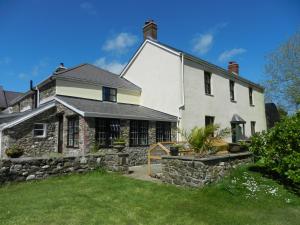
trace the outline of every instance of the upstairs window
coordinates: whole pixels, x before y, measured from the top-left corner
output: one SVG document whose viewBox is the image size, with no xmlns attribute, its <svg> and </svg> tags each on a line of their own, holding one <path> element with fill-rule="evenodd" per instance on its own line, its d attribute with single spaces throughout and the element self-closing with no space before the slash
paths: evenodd
<svg viewBox="0 0 300 225">
<path fill-rule="evenodd" d="M 116 102 L 117 100 L 117 89 L 113 88 L 105 87 L 103 87 L 102 92 L 103 90 L 103 95 L 102 97 L 103 101 Z"/>
<path fill-rule="evenodd" d="M 250 105 L 253 105 L 253 90 L 250 86 L 249 88 L 249 101 Z"/>
<path fill-rule="evenodd" d="M 34 125 L 33 132 L 33 136 L 38 138 L 42 138 L 46 137 L 47 125 L 44 123 L 37 123 L 35 124 Z"/>
<path fill-rule="evenodd" d="M 171 140 L 171 123 L 169 122 L 156 122 L 156 142 L 170 142 Z"/>
<path fill-rule="evenodd" d="M 235 85 L 234 81 L 230 80 L 230 84 L 229 82 L 230 88 L 230 99 L 231 101 L 235 101 L 234 84 Z"/>
<path fill-rule="evenodd" d="M 72 117 L 68 118 L 68 131 L 67 138 L 68 136 L 67 143 L 68 147 L 72 147 L 77 148 L 79 147 L 79 118 L 77 117 Z"/>
<path fill-rule="evenodd" d="M 255 126 L 256 122 L 255 121 L 251 121 L 251 135 L 254 135 L 256 131 L 255 130 Z"/>
<path fill-rule="evenodd" d="M 131 121 L 130 122 L 130 146 L 147 146 L 148 144 L 148 131 L 149 125 L 148 121 L 143 121 L 133 120 Z"/>
<path fill-rule="evenodd" d="M 205 91 L 205 94 L 210 95 L 211 95 L 211 73 L 210 73 L 206 71 L 204 73 Z"/>
<path fill-rule="evenodd" d="M 96 119 L 95 134 L 96 135 L 95 138 L 97 143 L 102 147 L 108 147 L 112 146 L 114 141 L 118 138 L 120 137 L 120 121 L 117 119 Z"/>
</svg>

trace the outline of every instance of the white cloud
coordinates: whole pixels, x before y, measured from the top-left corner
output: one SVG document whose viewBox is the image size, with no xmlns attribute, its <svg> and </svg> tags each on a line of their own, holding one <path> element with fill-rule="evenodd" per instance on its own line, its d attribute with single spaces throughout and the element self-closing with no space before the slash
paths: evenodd
<svg viewBox="0 0 300 225">
<path fill-rule="evenodd" d="M 132 34 L 128 33 L 120 33 L 111 39 L 106 41 L 102 48 L 103 50 L 108 51 L 113 51 L 119 53 L 123 53 L 127 51 L 129 47 L 133 46 L 137 41 L 138 40 L 136 36 Z"/>
<path fill-rule="evenodd" d="M 117 61 L 107 62 L 106 58 L 104 57 L 97 59 L 94 63 L 94 65 L 109 71 L 113 73 L 120 74 L 123 69 L 126 65 L 126 63 L 121 63 Z"/>
<path fill-rule="evenodd" d="M 80 4 L 80 8 L 86 12 L 91 15 L 96 15 L 97 13 L 97 11 L 95 9 L 93 4 L 89 2 L 83 2 Z"/>
<path fill-rule="evenodd" d="M 46 60 L 41 60 L 37 65 L 33 66 L 31 73 L 33 76 L 36 76 L 40 74 L 41 73 L 41 69 L 42 71 L 48 64 Z"/>
<path fill-rule="evenodd" d="M 246 52 L 246 49 L 240 48 L 233 48 L 235 49 L 227 50 L 225 51 L 220 54 L 218 60 L 222 62 L 227 61 L 228 61 L 234 57 L 238 55 L 242 54 Z"/>
<path fill-rule="evenodd" d="M 206 33 L 208 34 L 202 34 L 198 37 L 193 40 L 194 45 L 193 46 L 193 51 L 197 53 L 202 54 L 202 55 L 206 53 L 211 49 L 213 42 L 214 37 L 212 36 L 214 35 L 210 34 Z"/>
</svg>

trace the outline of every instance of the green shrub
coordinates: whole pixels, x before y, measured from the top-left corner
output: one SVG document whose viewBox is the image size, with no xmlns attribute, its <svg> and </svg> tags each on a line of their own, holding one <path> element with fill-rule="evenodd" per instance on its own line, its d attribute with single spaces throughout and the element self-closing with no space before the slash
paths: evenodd
<svg viewBox="0 0 300 225">
<path fill-rule="evenodd" d="M 194 127 L 189 133 L 185 132 L 183 132 L 183 134 L 186 140 L 189 144 L 193 151 L 202 155 L 206 153 L 209 153 L 217 151 L 216 150 L 213 145 L 214 142 L 222 139 L 226 137 L 230 134 L 230 128 L 220 129 L 219 125 L 210 125 L 206 127 Z"/>
<path fill-rule="evenodd" d="M 5 150 L 6 155 L 9 157 L 14 158 L 18 158 L 23 155 L 24 151 L 22 147 L 21 146 L 14 144 L 16 145 L 13 145 Z"/>
<path fill-rule="evenodd" d="M 275 172 L 284 177 L 287 178 L 296 183 L 300 183 L 300 112 L 295 115 L 290 117 L 284 118 L 281 122 L 277 123 L 274 127 L 267 132 L 263 132 L 259 134 L 255 134 L 251 139 L 251 143 L 249 147 L 250 151 L 252 151 L 257 159 L 257 163 L 263 166 L 268 170 Z"/>
</svg>

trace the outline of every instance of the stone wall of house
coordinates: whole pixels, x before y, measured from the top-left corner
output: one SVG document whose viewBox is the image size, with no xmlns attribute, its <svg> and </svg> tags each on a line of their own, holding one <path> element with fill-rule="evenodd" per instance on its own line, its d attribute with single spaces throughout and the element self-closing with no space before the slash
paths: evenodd
<svg viewBox="0 0 300 225">
<path fill-rule="evenodd" d="M 0 160 L 0 184 L 15 181 L 20 181 L 42 179 L 46 178 L 50 176 L 55 176 L 68 174 L 73 173 L 80 173 L 94 170 L 100 168 L 110 171 L 126 173 L 128 172 L 128 154 L 108 154 L 100 155 L 90 154 L 88 155 L 73 157 L 43 158 L 28 158 L 10 159 L 6 159 Z"/>
<path fill-rule="evenodd" d="M 45 99 L 55 95 L 56 94 L 56 90 L 55 85 L 56 85 L 55 80 L 53 81 L 48 83 L 43 86 L 39 89 L 39 100 L 41 101 L 45 100 Z"/>
<path fill-rule="evenodd" d="M 182 186 L 199 187 L 215 182 L 219 180 L 227 174 L 230 169 L 242 164 L 248 163 L 252 161 L 252 154 L 247 152 L 245 153 L 230 154 L 223 156 L 214 156 L 207 158 L 201 158 L 178 156 L 163 156 L 162 161 L 162 178 L 163 182 Z"/>
<path fill-rule="evenodd" d="M 40 114 L 17 125 L 11 128 L 4 130 L 2 136 L 2 149 L 1 154 L 5 157 L 4 153 L 6 149 L 14 144 L 21 146 L 24 150 L 24 156 L 40 156 L 52 152 L 56 152 L 57 142 L 57 124 L 56 111 L 55 107 L 54 107 Z M 47 128 L 46 129 L 46 137 L 34 137 L 33 133 L 34 123 L 46 123 Z"/>
</svg>

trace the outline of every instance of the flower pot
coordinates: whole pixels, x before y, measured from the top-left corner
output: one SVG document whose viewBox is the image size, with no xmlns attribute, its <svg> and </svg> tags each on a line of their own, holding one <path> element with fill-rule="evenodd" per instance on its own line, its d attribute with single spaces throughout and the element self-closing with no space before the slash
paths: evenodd
<svg viewBox="0 0 300 225">
<path fill-rule="evenodd" d="M 121 152 L 125 147 L 125 145 L 114 145 L 113 148 L 117 149 L 118 152 Z"/>
<path fill-rule="evenodd" d="M 179 147 L 170 147 L 170 155 L 173 156 L 178 156 L 179 152 Z"/>
</svg>

